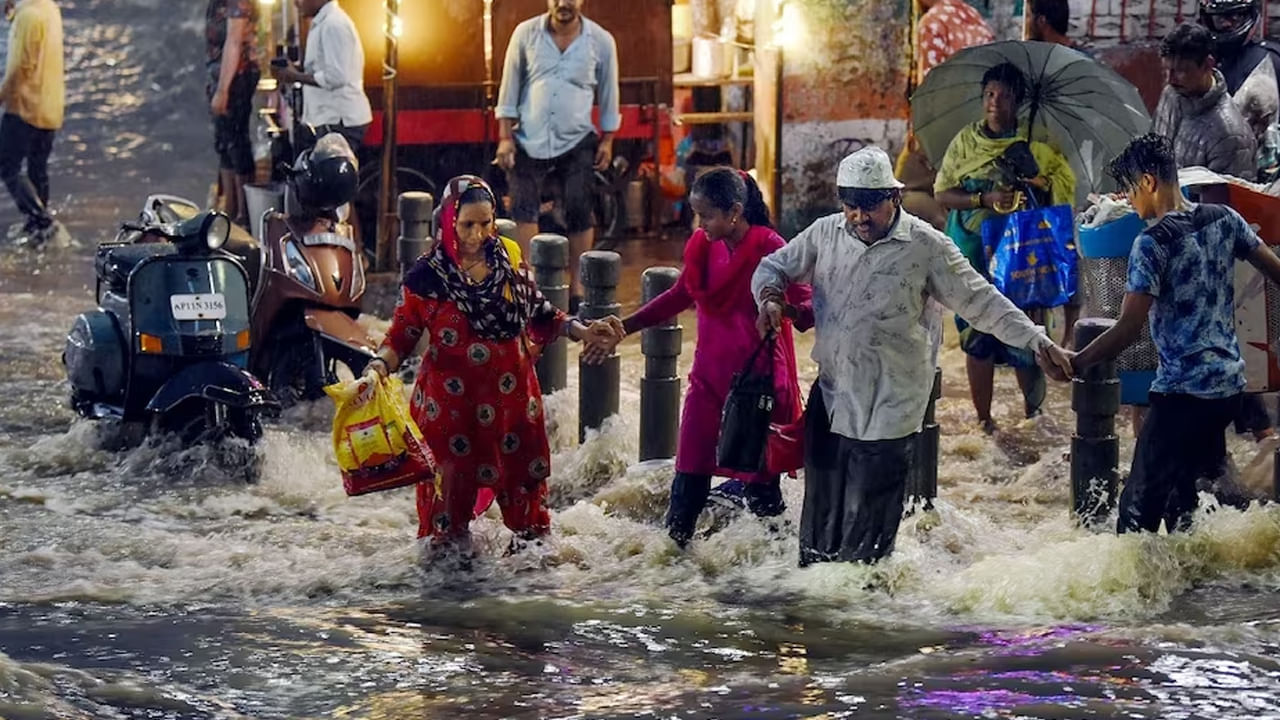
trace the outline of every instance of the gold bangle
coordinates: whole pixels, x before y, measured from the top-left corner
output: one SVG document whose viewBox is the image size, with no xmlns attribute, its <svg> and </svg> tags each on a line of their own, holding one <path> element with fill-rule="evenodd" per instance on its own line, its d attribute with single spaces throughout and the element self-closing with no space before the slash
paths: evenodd
<svg viewBox="0 0 1280 720">
<path fill-rule="evenodd" d="M 973 193 L 970 197 L 971 207 L 975 209 L 981 207 L 982 207 L 982 193 Z"/>
</svg>

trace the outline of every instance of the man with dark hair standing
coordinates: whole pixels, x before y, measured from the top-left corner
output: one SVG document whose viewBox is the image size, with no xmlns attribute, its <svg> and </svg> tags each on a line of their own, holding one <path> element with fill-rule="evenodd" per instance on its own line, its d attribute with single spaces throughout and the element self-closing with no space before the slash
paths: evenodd
<svg viewBox="0 0 1280 720">
<path fill-rule="evenodd" d="M 282 82 L 303 84 L 304 105 L 302 121 L 315 129 L 317 138 L 334 131 L 342 134 L 354 152 L 358 152 L 372 119 L 371 105 L 362 87 L 365 57 L 355 24 L 336 0 L 294 0 L 301 16 L 314 19 L 307 37 L 303 69 L 288 67 L 273 69 L 273 75 Z"/>
<path fill-rule="evenodd" d="M 1188 203 L 1182 195 L 1177 176 L 1178 163 L 1168 138 L 1152 134 L 1135 139 L 1108 168 L 1142 219 L 1155 222 L 1136 239 L 1130 255 L 1126 293 L 1117 322 L 1071 360 L 1076 371 L 1115 357 L 1136 340 L 1148 318 L 1160 361 L 1150 395 L 1150 411 L 1139 433 L 1131 471 L 1121 496 L 1117 530 L 1121 533 L 1138 530 L 1157 531 L 1162 520 L 1169 531 L 1185 529 L 1197 504 L 1197 479 L 1217 477 L 1226 460 L 1225 429 L 1239 410 L 1245 385 L 1244 368 L 1234 324 L 1234 268 L 1236 260 L 1250 261 L 1269 281 L 1280 284 L 1280 261 L 1236 212 L 1222 205 Z"/>
<path fill-rule="evenodd" d="M 581 295 L 578 257 L 593 246 L 594 238 L 591 197 L 593 169 L 605 169 L 611 161 L 613 136 L 620 127 L 617 45 L 611 33 L 582 15 L 583 0 L 547 0 L 548 13 L 527 20 L 517 25 L 507 49 L 496 112 L 501 127 L 495 162 L 508 172 L 513 218 L 517 223 L 517 240 L 526 253 L 537 230 L 542 188 L 550 175 L 559 175 L 570 246 L 571 304 L 575 306 Z M 591 112 L 598 101 L 602 134 L 598 136 Z"/>
<path fill-rule="evenodd" d="M 56 131 L 63 125 L 65 94 L 62 21 L 58 6 L 51 0 L 19 0 L 5 3 L 5 11 L 14 10 L 9 38 L 7 63 L 0 87 L 0 103 L 5 107 L 0 126 L 0 177 L 26 219 L 23 230 L 28 242 L 38 245 L 46 241 L 54 223 L 47 207 L 49 196 L 48 160 Z M 26 177 L 22 173 L 24 160 L 26 164 Z"/>
<path fill-rule="evenodd" d="M 1029 0 L 1028 11 L 1030 15 L 1028 39 L 1038 41 L 1062 45 L 1089 55 L 1093 54 L 1082 45 L 1071 39 L 1068 35 L 1070 28 L 1070 9 L 1069 0 Z"/>
<path fill-rule="evenodd" d="M 1175 160 L 1178 166 L 1203 166 L 1214 172 L 1252 180 L 1256 175 L 1256 141 L 1252 132 L 1227 92 L 1227 86 L 1213 56 L 1213 37 L 1203 26 L 1184 23 L 1173 30 L 1162 41 L 1160 53 L 1167 80 L 1154 116 L 1152 132 L 1169 138 L 1173 145 Z"/>
</svg>

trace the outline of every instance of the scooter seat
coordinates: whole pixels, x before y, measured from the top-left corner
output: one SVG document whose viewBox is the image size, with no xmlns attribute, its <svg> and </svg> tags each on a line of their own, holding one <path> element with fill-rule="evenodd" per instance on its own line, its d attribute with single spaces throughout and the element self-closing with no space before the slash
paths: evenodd
<svg viewBox="0 0 1280 720">
<path fill-rule="evenodd" d="M 170 242 L 148 242 L 135 244 L 103 246 L 98 248 L 95 260 L 95 268 L 100 281 L 106 283 L 111 291 L 123 294 L 127 288 L 128 279 L 133 270 L 144 261 L 154 257 L 176 254 L 176 246 Z"/>
<path fill-rule="evenodd" d="M 233 255 L 239 260 L 246 271 L 251 292 L 258 282 L 261 265 L 261 247 L 258 241 L 246 230 L 240 226 L 233 223 L 227 240 L 223 247 L 225 251 Z"/>
</svg>

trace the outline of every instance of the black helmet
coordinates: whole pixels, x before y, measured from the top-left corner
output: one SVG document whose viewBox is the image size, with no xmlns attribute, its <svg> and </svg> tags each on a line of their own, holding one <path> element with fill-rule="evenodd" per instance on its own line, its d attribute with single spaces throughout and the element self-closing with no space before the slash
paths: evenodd
<svg viewBox="0 0 1280 720">
<path fill-rule="evenodd" d="M 1199 0 L 1199 22 L 1212 33 L 1219 54 L 1233 54 L 1245 44 L 1252 34 L 1260 19 L 1261 13 L 1261 0 Z M 1247 12 L 1247 17 L 1234 29 L 1220 33 L 1211 20 L 1214 16 Z"/>
<path fill-rule="evenodd" d="M 331 211 L 353 200 L 357 189 L 357 162 L 354 154 L 343 136 L 337 133 L 329 133 L 318 140 L 313 149 L 303 152 L 295 162 L 289 175 L 289 182 L 292 186 L 298 202 L 303 208 L 313 211 Z"/>
</svg>

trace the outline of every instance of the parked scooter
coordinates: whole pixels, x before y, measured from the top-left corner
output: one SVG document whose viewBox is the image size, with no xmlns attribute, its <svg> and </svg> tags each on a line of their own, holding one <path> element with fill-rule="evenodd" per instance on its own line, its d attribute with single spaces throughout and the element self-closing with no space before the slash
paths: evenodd
<svg viewBox="0 0 1280 720">
<path fill-rule="evenodd" d="M 254 344 L 249 366 L 262 379 L 283 407 L 323 397 L 323 387 L 338 380 L 338 364 L 344 365 L 356 376 L 362 374 L 368 361 L 374 357 L 375 344 L 357 322 L 366 285 L 364 257 L 348 226 L 337 211 L 354 197 L 357 176 L 353 153 L 341 135 L 333 134 L 321 138 L 287 170 L 283 208 L 268 208 L 255 222 L 258 239 L 234 225 L 226 250 L 238 257 L 249 273 Z M 166 210 L 188 218 L 196 215 L 201 209 L 190 201 L 172 197 Z"/>
<path fill-rule="evenodd" d="M 248 369 L 251 344 L 248 277 L 239 260 L 222 249 L 233 228 L 226 216 L 215 212 L 200 213 L 176 223 L 180 215 L 168 209 L 173 198 L 152 196 L 139 224 L 125 224 L 114 242 L 99 246 L 95 260 L 98 309 L 78 315 L 67 338 L 63 360 L 71 386 L 71 406 L 82 415 L 93 419 L 112 418 L 141 425 L 148 432 L 178 432 L 187 443 L 230 436 L 256 441 L 262 434 L 261 416 L 279 407 L 267 389 Z"/>
<path fill-rule="evenodd" d="M 354 154 L 341 135 L 334 133 L 320 138 L 312 149 L 303 152 L 286 174 L 284 207 L 267 210 L 259 220 L 261 267 L 253 304 L 254 336 L 266 339 L 251 362 L 284 404 L 323 397 L 323 387 L 336 381 L 339 363 L 345 366 L 357 377 L 374 356 L 375 344 L 357 322 L 366 285 L 364 253 L 339 211 L 354 199 L 357 185 L 357 170 Z"/>
</svg>

